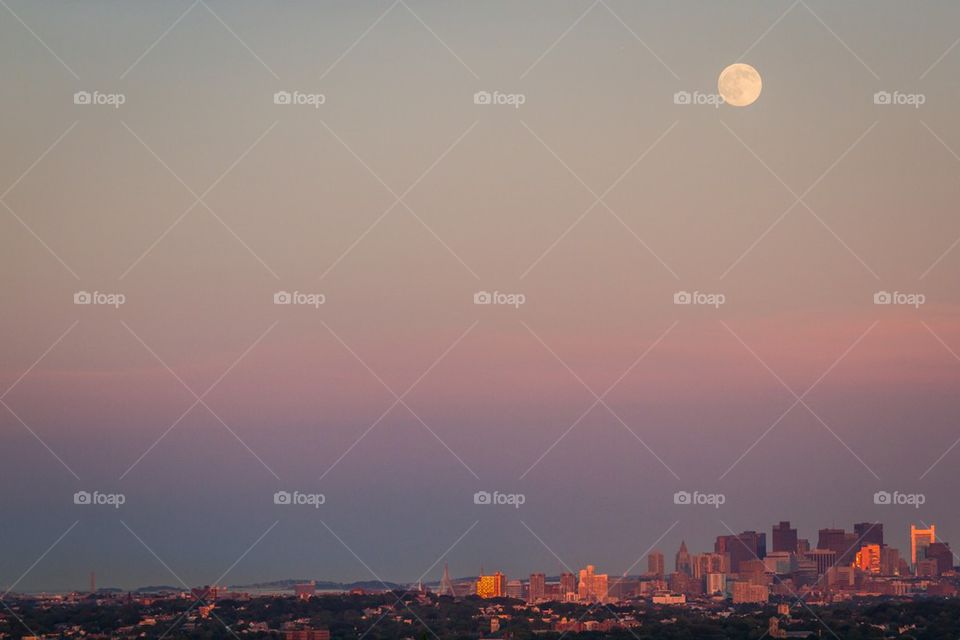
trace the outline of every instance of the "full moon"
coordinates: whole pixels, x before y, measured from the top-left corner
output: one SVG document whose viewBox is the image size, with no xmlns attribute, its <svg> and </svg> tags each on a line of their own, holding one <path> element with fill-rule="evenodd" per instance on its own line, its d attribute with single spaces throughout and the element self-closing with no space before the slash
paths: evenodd
<svg viewBox="0 0 960 640">
<path fill-rule="evenodd" d="M 757 100 L 762 90 L 762 81 L 760 75 L 754 67 L 743 63 L 735 63 L 725 68 L 721 73 L 718 80 L 718 91 L 726 103 L 738 107 L 748 106 Z"/>
</svg>

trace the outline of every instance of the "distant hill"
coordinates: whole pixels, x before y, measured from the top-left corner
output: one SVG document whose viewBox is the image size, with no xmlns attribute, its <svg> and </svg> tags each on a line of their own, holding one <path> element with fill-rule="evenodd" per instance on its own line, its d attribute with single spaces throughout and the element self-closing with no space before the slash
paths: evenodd
<svg viewBox="0 0 960 640">
<path fill-rule="evenodd" d="M 348 583 L 314 580 L 316 590 L 337 590 L 348 591 L 354 589 L 374 590 L 391 589 L 404 589 L 405 585 L 389 582 L 382 583 L 374 580 L 368 581 L 357 581 Z M 311 582 L 311 579 L 286 579 L 281 580 L 241 585 L 231 585 L 227 588 L 234 590 L 247 590 L 251 589 L 268 590 L 292 590 L 295 585 Z"/>
</svg>

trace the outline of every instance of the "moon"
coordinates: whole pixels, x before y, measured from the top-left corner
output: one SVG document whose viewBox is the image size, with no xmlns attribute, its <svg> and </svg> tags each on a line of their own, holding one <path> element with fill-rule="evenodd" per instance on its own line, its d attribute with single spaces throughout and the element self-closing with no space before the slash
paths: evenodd
<svg viewBox="0 0 960 640">
<path fill-rule="evenodd" d="M 757 100 L 762 90 L 762 83 L 761 76 L 754 67 L 743 63 L 736 63 L 728 66 L 721 72 L 718 81 L 718 91 L 726 103 L 733 106 L 742 107 L 748 106 Z"/>
</svg>

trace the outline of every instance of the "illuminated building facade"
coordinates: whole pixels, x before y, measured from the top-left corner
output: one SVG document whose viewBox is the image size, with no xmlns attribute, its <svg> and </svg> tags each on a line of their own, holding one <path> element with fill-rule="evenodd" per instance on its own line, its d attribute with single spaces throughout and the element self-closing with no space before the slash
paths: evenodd
<svg viewBox="0 0 960 640">
<path fill-rule="evenodd" d="M 910 541 L 911 539 L 911 562 L 915 567 L 920 560 L 926 559 L 926 550 L 929 545 L 936 541 L 935 530 L 935 525 L 931 524 L 928 529 L 919 528 L 911 523 Z"/>
<path fill-rule="evenodd" d="M 481 575 L 477 581 L 476 594 L 483 598 L 494 598 L 506 596 L 506 576 L 499 571 L 492 575 Z"/>
</svg>

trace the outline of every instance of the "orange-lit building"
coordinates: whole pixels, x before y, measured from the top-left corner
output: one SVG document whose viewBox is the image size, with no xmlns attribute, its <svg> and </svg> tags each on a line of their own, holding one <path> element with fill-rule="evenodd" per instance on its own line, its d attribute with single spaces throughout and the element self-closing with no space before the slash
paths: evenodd
<svg viewBox="0 0 960 640">
<path fill-rule="evenodd" d="M 857 552 L 855 564 L 858 569 L 874 574 L 881 574 L 881 545 L 877 544 L 866 544 Z"/>
<path fill-rule="evenodd" d="M 483 598 L 506 597 L 506 576 L 499 571 L 492 575 L 481 575 L 477 581 L 476 594 Z"/>
<path fill-rule="evenodd" d="M 935 529 L 935 525 L 931 524 L 928 529 L 917 528 L 915 525 L 911 524 L 911 531 L 910 535 L 911 545 L 911 562 L 915 567 L 919 560 L 923 560 L 926 556 L 925 552 L 928 546 L 936 541 Z"/>
</svg>

